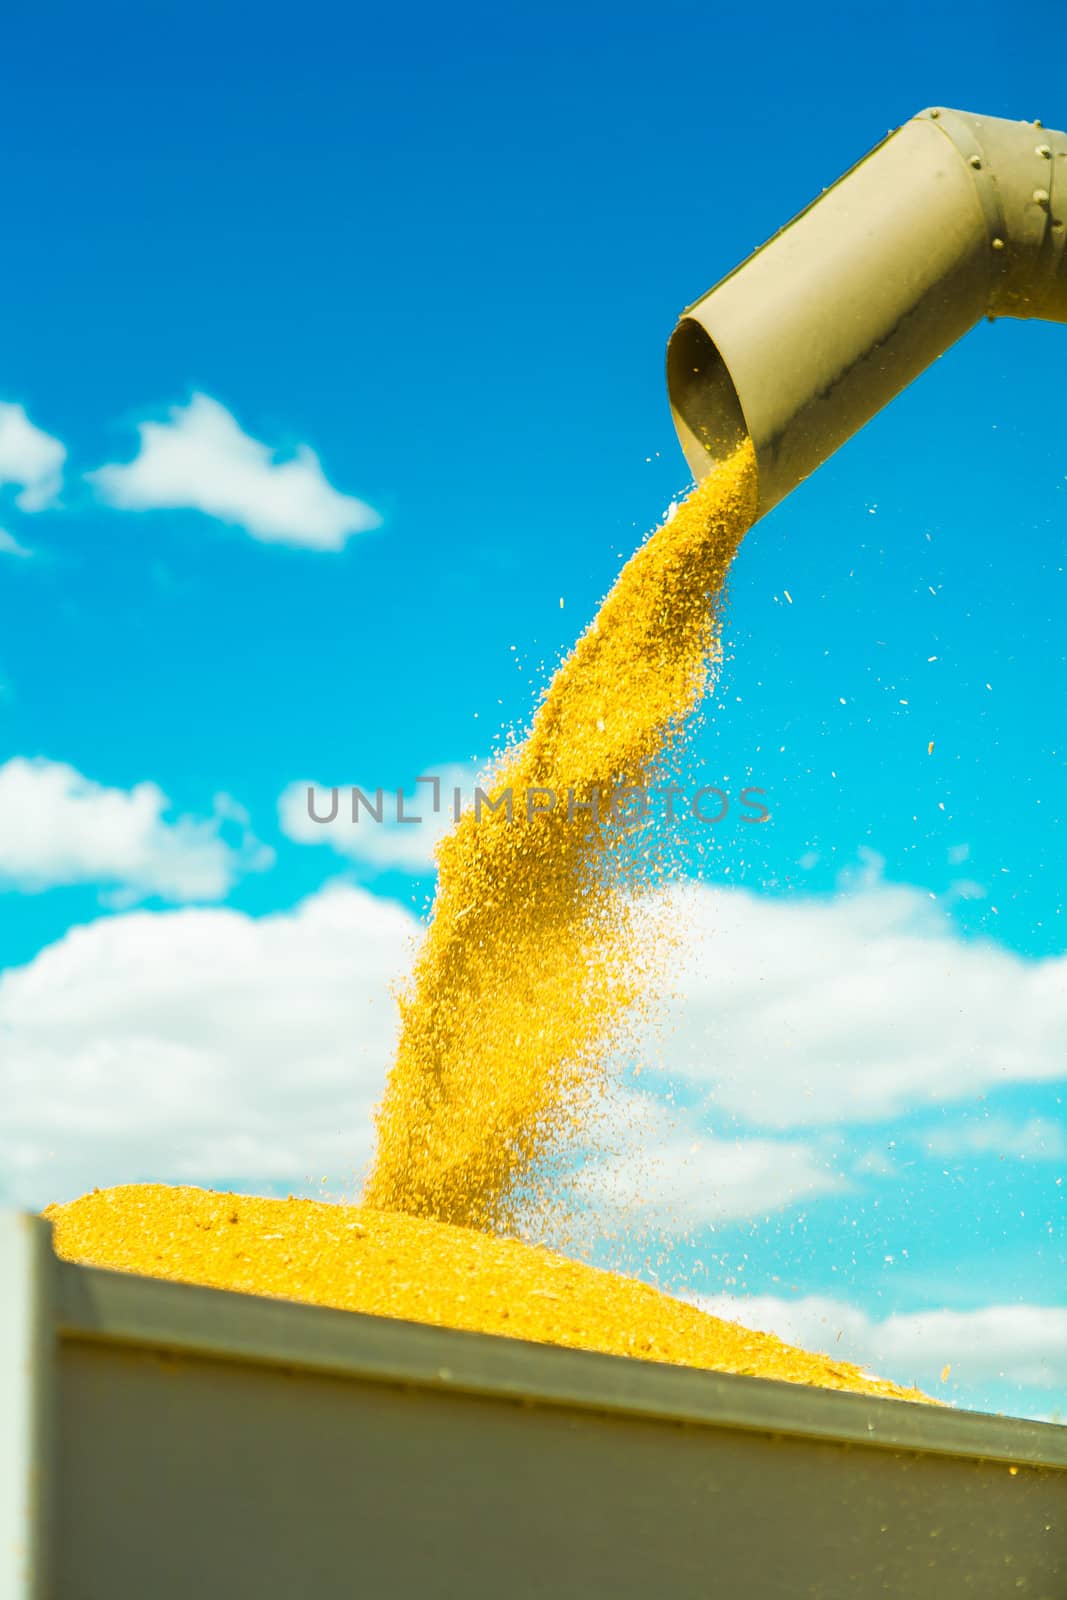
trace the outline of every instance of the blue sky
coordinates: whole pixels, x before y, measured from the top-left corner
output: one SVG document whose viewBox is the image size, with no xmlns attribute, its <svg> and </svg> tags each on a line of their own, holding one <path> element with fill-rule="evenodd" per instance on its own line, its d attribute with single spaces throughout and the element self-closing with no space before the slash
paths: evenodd
<svg viewBox="0 0 1067 1600">
<path fill-rule="evenodd" d="M 931 102 L 1063 125 L 1061 7 L 1030 7 L 1026 45 L 1003 44 L 993 7 L 700 8 L 668 4 L 362 9 L 205 6 L 40 6 L 9 21 L 2 80 L 7 237 L 0 433 L 0 951 L 0 1072 L 23 1111 L 0 1151 L 0 1198 L 35 1205 L 94 1183 L 151 1177 L 263 1187 L 349 1186 L 389 1051 L 388 981 L 433 881 L 421 867 L 302 841 L 282 800 L 301 781 L 400 786 L 422 772 L 486 756 L 502 727 L 524 725 L 543 674 L 591 617 L 623 560 L 687 482 L 663 393 L 663 349 L 678 312 L 901 120 Z M 774 817 L 759 830 L 726 820 L 702 862 L 704 954 L 680 1054 L 664 1046 L 697 1155 L 690 1203 L 700 1259 L 719 1259 L 702 1291 L 756 1295 L 762 1316 L 816 1343 L 824 1314 L 845 1330 L 838 1348 L 930 1385 L 960 1348 L 958 1402 L 1048 1415 L 1063 1403 L 1064 1232 L 1064 756 L 1067 452 L 1059 425 L 1067 329 L 1001 321 L 977 329 L 748 536 L 733 570 L 724 674 L 693 754 L 707 781 L 764 786 Z M 789 1101 L 786 1046 L 823 1093 L 818 1114 Z M 266 1014 L 290 1046 L 259 1078 Z M 927 1025 L 930 1054 L 892 1032 L 900 1018 Z M 819 984 L 789 953 L 797 943 L 824 953 Z M 773 1004 L 738 1001 L 752 981 L 780 997 L 787 1042 Z M 743 928 L 748 965 L 720 956 L 728 928 Z M 915 1317 L 970 1317 L 930 1337 Z M 921 983 L 931 961 L 948 975 L 940 995 Z"/>
</svg>

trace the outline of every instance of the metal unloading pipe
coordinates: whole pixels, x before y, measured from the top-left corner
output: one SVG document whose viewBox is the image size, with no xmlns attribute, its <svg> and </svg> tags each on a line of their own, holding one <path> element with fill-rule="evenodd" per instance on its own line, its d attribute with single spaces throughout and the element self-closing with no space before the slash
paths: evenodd
<svg viewBox="0 0 1067 1600">
<path fill-rule="evenodd" d="M 698 481 L 747 434 L 753 439 L 759 473 L 759 514 L 764 515 L 982 317 L 1015 316 L 1067 322 L 1067 135 L 1030 124 L 934 107 L 909 120 L 683 314 L 668 344 L 668 390 L 675 424 L 690 467 Z"/>
</svg>

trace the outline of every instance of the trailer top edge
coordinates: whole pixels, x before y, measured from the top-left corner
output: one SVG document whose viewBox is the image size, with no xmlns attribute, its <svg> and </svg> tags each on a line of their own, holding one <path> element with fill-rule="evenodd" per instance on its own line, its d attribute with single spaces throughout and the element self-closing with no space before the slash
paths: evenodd
<svg viewBox="0 0 1067 1600">
<path fill-rule="evenodd" d="M 675 1423 L 823 1440 L 841 1445 L 999 1461 L 1021 1466 L 1067 1470 L 1067 1428 L 1051 1424 L 824 1389 L 775 1380 L 692 1369 L 396 1320 L 76 1265 L 54 1258 L 48 1291 L 54 1327 L 61 1340 L 134 1346 L 175 1357 L 272 1366 L 291 1373 L 328 1374 L 363 1381 L 480 1396 L 519 1404 L 568 1408 Z"/>
</svg>

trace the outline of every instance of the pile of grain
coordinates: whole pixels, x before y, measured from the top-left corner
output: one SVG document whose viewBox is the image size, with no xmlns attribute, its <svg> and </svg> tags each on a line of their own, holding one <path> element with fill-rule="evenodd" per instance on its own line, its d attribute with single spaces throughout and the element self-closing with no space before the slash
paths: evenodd
<svg viewBox="0 0 1067 1600">
<path fill-rule="evenodd" d="M 396 1318 L 662 1362 L 912 1400 L 926 1397 L 864 1374 L 853 1365 L 793 1348 L 774 1337 L 720 1320 L 637 1281 L 598 1270 L 521 1242 L 425 1219 L 297 1199 L 281 1201 L 157 1185 L 136 1185 L 95 1192 L 69 1204 L 47 1208 L 59 1255 L 91 1265 Z"/>
</svg>

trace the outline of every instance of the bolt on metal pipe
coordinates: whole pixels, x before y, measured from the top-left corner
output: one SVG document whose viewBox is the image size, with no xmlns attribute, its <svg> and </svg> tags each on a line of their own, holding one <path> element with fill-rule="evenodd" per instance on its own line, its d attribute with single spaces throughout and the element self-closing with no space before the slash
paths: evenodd
<svg viewBox="0 0 1067 1600">
<path fill-rule="evenodd" d="M 759 515 L 764 515 L 982 317 L 1034 317 L 1067 323 L 1067 135 L 1030 124 L 936 108 L 923 111 L 889 136 L 836 183 L 684 313 L 667 346 L 668 391 L 675 425 L 690 467 L 698 480 L 747 435 L 753 440 L 759 473 Z"/>
</svg>

